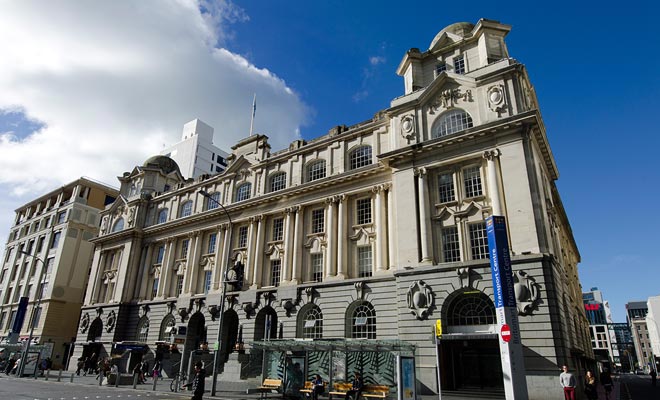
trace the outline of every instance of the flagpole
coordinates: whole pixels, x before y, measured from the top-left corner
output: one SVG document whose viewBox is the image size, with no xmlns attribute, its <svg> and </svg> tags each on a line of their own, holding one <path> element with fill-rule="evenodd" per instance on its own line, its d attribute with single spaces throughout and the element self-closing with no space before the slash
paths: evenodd
<svg viewBox="0 0 660 400">
<path fill-rule="evenodd" d="M 253 125 L 256 112 L 256 93 L 254 93 L 253 102 L 252 112 L 251 119 L 249 136 L 252 136 L 253 132 Z"/>
</svg>

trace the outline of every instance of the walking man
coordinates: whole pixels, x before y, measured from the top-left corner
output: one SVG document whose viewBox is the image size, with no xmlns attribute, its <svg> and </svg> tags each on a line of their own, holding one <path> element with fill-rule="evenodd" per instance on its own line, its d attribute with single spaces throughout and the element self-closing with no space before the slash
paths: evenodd
<svg viewBox="0 0 660 400">
<path fill-rule="evenodd" d="M 575 394 L 576 380 L 572 373 L 569 372 L 567 366 L 563 364 L 562 369 L 563 372 L 560 375 L 560 383 L 562 387 L 564 392 L 564 396 L 565 400 L 576 400 Z"/>
</svg>

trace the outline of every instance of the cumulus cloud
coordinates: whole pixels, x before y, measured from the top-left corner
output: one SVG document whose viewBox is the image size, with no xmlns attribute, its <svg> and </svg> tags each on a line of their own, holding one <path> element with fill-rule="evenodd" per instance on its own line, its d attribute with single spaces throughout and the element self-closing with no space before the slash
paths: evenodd
<svg viewBox="0 0 660 400">
<path fill-rule="evenodd" d="M 229 1 L 191 0 L 142 0 L 138 2 L 17 1 L 4 3 L 0 19 L 3 38 L 0 42 L 0 114 L 21 112 L 26 120 L 35 121 L 36 131 L 19 135 L 8 129 L 0 133 L 0 189 L 4 193 L 0 213 L 0 235 L 6 235 L 15 208 L 41 194 L 84 175 L 115 185 L 117 176 L 179 140 L 183 124 L 197 117 L 215 128 L 214 144 L 226 149 L 248 135 L 253 93 L 257 93 L 258 103 L 255 132 L 267 134 L 274 150 L 285 147 L 296 138 L 309 113 L 307 106 L 275 73 L 227 50 L 224 44 L 233 34 L 229 25 L 250 20 L 244 11 Z"/>
<path fill-rule="evenodd" d="M 379 56 L 371 56 L 369 59 L 370 64 L 373 66 L 380 64 L 385 63 L 386 60 L 385 57 Z"/>
</svg>

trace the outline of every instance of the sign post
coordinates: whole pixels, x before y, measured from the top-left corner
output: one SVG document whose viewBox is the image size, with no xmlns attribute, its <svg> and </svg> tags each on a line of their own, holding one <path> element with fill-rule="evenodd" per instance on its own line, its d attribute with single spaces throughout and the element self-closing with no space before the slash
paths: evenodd
<svg viewBox="0 0 660 400">
<path fill-rule="evenodd" d="M 505 394 L 507 400 L 528 400 L 528 395 L 523 354 L 517 311 L 507 232 L 505 218 L 501 216 L 491 216 L 486 220 L 495 305 L 500 337 L 499 341 Z"/>
<path fill-rule="evenodd" d="M 441 369 L 440 348 L 441 344 L 440 340 L 442 335 L 442 323 L 441 319 L 437 319 L 434 328 L 435 337 L 436 355 L 436 361 L 438 392 L 438 399 L 440 400 L 442 399 L 441 390 Z"/>
</svg>

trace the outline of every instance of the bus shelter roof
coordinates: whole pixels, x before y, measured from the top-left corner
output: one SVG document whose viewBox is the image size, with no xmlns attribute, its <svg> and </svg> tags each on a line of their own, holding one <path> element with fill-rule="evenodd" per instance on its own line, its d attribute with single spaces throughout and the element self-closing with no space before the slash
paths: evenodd
<svg viewBox="0 0 660 400">
<path fill-rule="evenodd" d="M 250 342 L 248 343 L 256 349 L 275 351 L 329 351 L 352 352 L 380 352 L 384 351 L 407 352 L 415 352 L 415 345 L 407 342 L 395 339 L 289 339 L 276 339 L 274 340 L 267 340 Z"/>
</svg>

